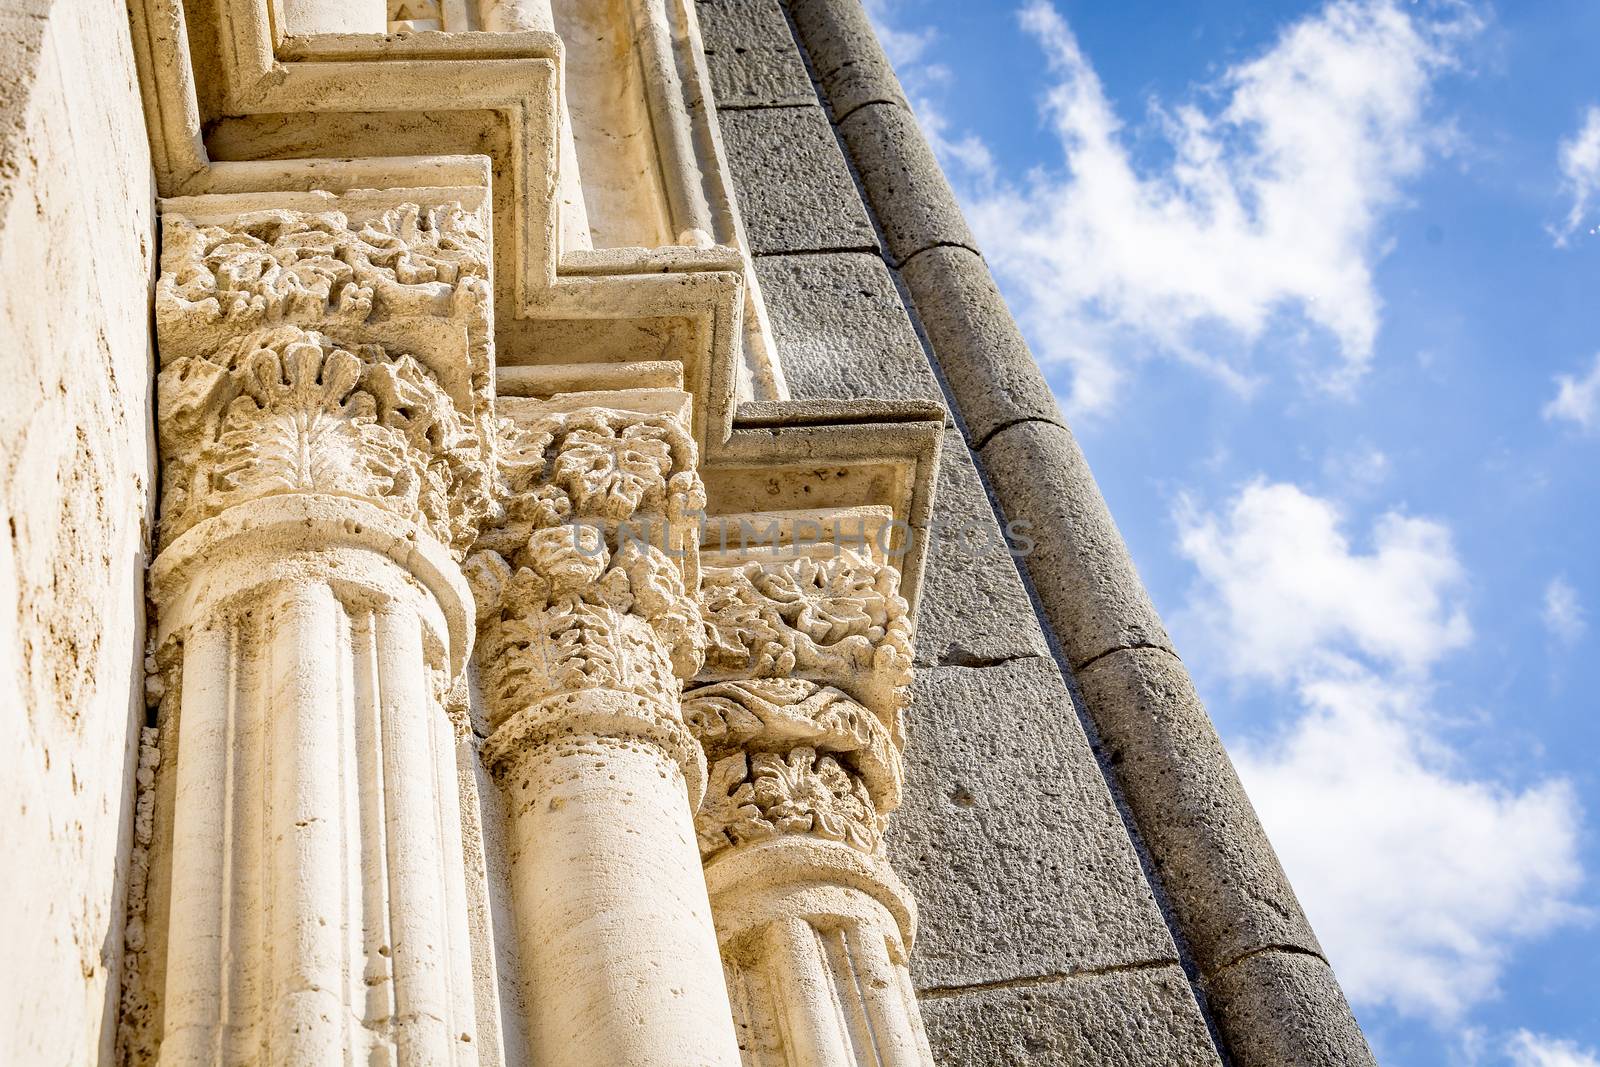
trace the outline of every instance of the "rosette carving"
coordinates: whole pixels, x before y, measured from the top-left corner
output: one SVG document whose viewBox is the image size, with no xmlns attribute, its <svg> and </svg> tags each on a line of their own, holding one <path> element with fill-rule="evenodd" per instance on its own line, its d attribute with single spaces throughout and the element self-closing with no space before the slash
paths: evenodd
<svg viewBox="0 0 1600 1067">
<path fill-rule="evenodd" d="M 482 442 L 431 372 L 411 355 L 390 353 L 378 345 L 347 345 L 298 326 L 283 326 L 242 337 L 208 357 L 180 356 L 162 369 L 157 382 L 163 467 L 162 539 L 165 544 L 197 522 L 244 501 L 283 493 L 315 493 L 363 498 L 424 526 L 443 543 L 464 550 L 475 538 L 475 522 L 490 506 L 490 477 Z"/>
</svg>

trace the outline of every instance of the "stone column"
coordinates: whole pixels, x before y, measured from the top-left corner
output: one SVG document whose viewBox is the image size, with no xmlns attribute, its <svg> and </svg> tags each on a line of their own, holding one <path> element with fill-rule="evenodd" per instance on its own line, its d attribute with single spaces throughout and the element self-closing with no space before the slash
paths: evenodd
<svg viewBox="0 0 1600 1067">
<path fill-rule="evenodd" d="M 729 565 L 706 566 L 703 594 L 711 643 L 704 677 L 745 676 L 698 685 L 685 698 L 685 717 L 713 764 L 697 826 L 736 1018 L 749 1065 L 777 1067 L 931 1067 L 932 1060 L 906 963 L 914 932 L 914 906 L 882 854 L 885 817 L 898 805 L 901 787 L 901 717 L 908 695 L 911 631 L 894 568 L 859 551 L 823 548 L 796 555 L 777 551 Z"/>
<path fill-rule="evenodd" d="M 160 1062 L 164 1064 L 476 1063 L 474 1000 L 452 725 L 440 700 L 471 649 L 473 602 L 448 545 L 480 475 L 469 428 L 430 371 L 413 357 L 287 324 L 250 333 L 206 356 L 181 356 L 165 365 L 159 378 L 163 467 L 162 550 L 150 574 L 160 647 L 177 660 L 176 759 Z"/>
<path fill-rule="evenodd" d="M 494 547 L 474 557 L 471 570 L 480 595 L 480 663 L 492 732 L 483 754 L 511 799 L 511 865 L 534 1059 L 547 1067 L 584 1065 L 730 1067 L 740 1062 L 691 815 L 704 789 L 704 760 L 680 713 L 682 679 L 695 675 L 704 641 L 692 589 L 697 585 L 696 545 L 685 536 L 691 513 L 703 505 L 693 443 L 677 417 L 588 408 L 545 416 L 519 428 L 506 451 L 512 489 L 509 526 L 485 538 Z"/>
</svg>

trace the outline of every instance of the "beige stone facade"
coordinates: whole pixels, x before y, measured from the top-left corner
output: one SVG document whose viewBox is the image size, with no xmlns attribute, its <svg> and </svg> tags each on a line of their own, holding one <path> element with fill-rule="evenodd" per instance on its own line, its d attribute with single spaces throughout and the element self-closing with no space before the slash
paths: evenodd
<svg viewBox="0 0 1600 1067">
<path fill-rule="evenodd" d="M 1367 1064 L 1372 1060 L 1053 402 L 1004 308 L 855 0 L 133 0 L 26 0 L 0 15 L 0 295 L 11 394 L 0 401 L 10 545 L 0 577 L 18 608 L 0 632 L 11 678 L 7 940 L 0 1062 L 33 1064 L 473 1064 L 488 1067 L 924 1067 L 931 1064 Z"/>
</svg>

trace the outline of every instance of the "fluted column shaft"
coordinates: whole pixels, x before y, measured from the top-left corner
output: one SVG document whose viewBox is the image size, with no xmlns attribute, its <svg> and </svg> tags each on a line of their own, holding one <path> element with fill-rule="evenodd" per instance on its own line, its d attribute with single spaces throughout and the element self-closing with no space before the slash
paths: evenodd
<svg viewBox="0 0 1600 1067">
<path fill-rule="evenodd" d="M 439 684 L 462 654 L 470 597 L 446 551 L 414 528 L 361 501 L 306 495 L 273 497 L 237 505 L 187 531 L 162 552 L 152 571 L 161 640 L 182 644 L 172 844 L 172 881 L 161 1060 L 164 1064 L 476 1063 L 475 1030 L 452 726 L 437 698 Z"/>
</svg>

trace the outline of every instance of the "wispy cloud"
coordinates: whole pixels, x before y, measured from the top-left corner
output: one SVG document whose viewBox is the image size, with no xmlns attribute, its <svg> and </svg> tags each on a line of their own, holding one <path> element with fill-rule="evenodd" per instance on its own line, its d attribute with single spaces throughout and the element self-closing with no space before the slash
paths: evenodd
<svg viewBox="0 0 1600 1067">
<path fill-rule="evenodd" d="M 1600 190 L 1600 106 L 1590 106 L 1586 111 L 1581 126 L 1574 134 L 1559 143 L 1558 160 L 1563 190 L 1570 198 L 1571 204 L 1564 224 L 1552 231 L 1557 246 L 1566 246 L 1571 237 L 1582 228 Z"/>
<path fill-rule="evenodd" d="M 1523 1030 L 1518 1030 L 1506 1045 L 1506 1053 L 1514 1067 L 1600 1067 L 1600 1054 L 1594 1050 L 1582 1048 L 1576 1044 Z"/>
<path fill-rule="evenodd" d="M 1576 589 L 1563 577 L 1557 576 L 1547 584 L 1543 597 L 1542 620 L 1547 630 L 1562 643 L 1569 645 L 1574 644 L 1581 639 L 1586 630 L 1585 614 Z"/>
<path fill-rule="evenodd" d="M 1371 276 L 1383 249 L 1382 222 L 1402 200 L 1402 186 L 1446 140 L 1446 130 L 1428 117 L 1429 90 L 1439 73 L 1452 65 L 1454 47 L 1478 25 L 1460 4 L 1440 4 L 1436 18 L 1390 0 L 1334 0 L 1317 13 L 1288 27 L 1269 49 L 1196 90 L 1192 102 L 1150 104 L 1149 121 L 1171 150 L 1166 165 L 1140 168 L 1131 155 L 1123 123 L 1066 20 L 1045 0 L 1032 0 L 1022 10 L 1022 23 L 1043 49 L 1054 77 L 1043 110 L 1062 151 L 1062 164 L 1013 181 L 997 173 L 980 141 L 951 135 L 936 111 L 923 120 L 954 170 L 966 173 L 965 205 L 1043 360 L 1067 369 L 1066 401 L 1077 413 L 1106 411 L 1127 377 L 1128 356 L 1159 354 L 1190 361 L 1243 390 L 1255 380 L 1250 347 L 1276 328 L 1285 347 L 1302 350 L 1307 377 L 1319 387 L 1343 390 L 1359 379 L 1372 357 L 1382 307 Z M 1308 325 L 1326 340 L 1307 340 Z"/>
<path fill-rule="evenodd" d="M 1559 375 L 1555 378 L 1558 393 L 1544 406 L 1543 415 L 1548 420 L 1565 420 L 1575 424 L 1584 431 L 1592 431 L 1600 426 L 1600 354 L 1597 354 L 1587 374 L 1583 376 Z"/>
<path fill-rule="evenodd" d="M 1492 994 L 1508 954 L 1519 940 L 1541 934 L 1583 914 L 1572 901 L 1583 877 L 1577 854 L 1581 812 L 1571 786 L 1559 779 L 1517 788 L 1474 774 L 1450 747 L 1434 707 L 1434 670 L 1472 637 L 1463 602 L 1466 577 L 1445 525 L 1392 511 L 1376 520 L 1363 548 L 1352 542 L 1338 507 L 1291 484 L 1255 482 L 1214 512 L 1189 500 L 1178 506 L 1179 549 L 1198 569 L 1187 612 L 1179 621 L 1228 678 L 1291 695 L 1298 710 L 1282 729 L 1248 737 L 1230 746 L 1249 793 L 1351 998 L 1359 1005 L 1384 1004 L 1406 1013 L 1454 1023 L 1470 1005 Z"/>
</svg>

